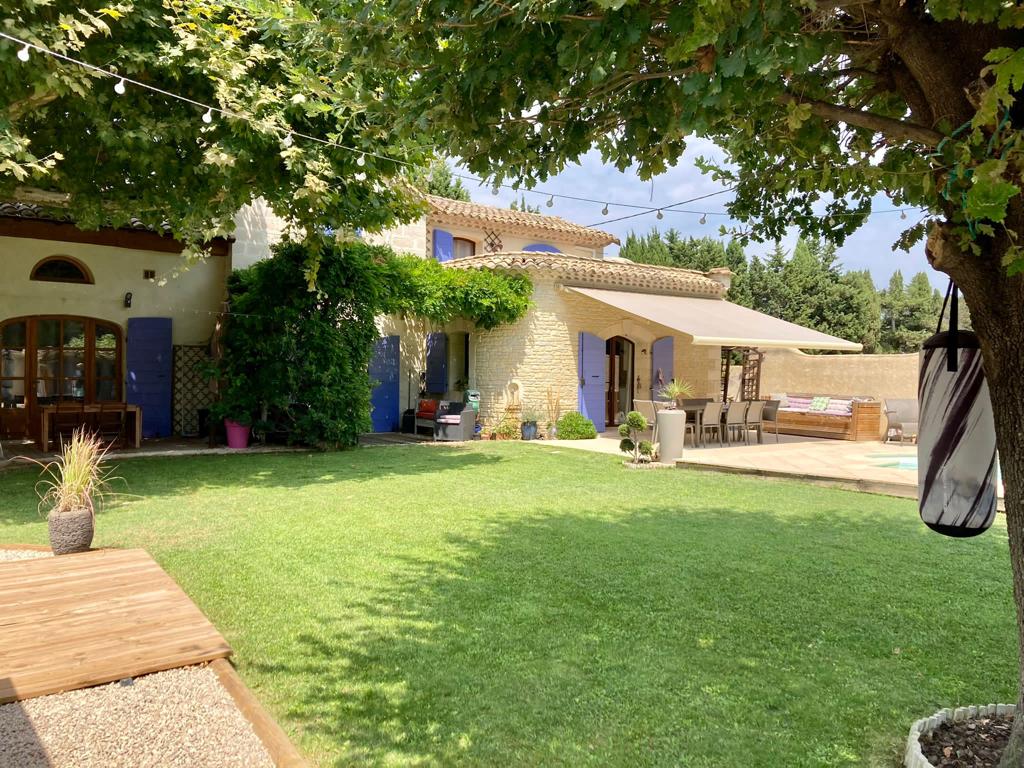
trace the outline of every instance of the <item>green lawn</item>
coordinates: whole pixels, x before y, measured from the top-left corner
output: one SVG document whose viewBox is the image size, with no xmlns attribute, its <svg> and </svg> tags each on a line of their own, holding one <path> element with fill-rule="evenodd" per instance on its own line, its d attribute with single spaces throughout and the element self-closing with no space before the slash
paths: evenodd
<svg viewBox="0 0 1024 768">
<path fill-rule="evenodd" d="M 125 461 L 119 468 L 135 497 L 106 512 L 99 521 L 98 545 L 143 546 L 176 578 L 232 643 L 241 673 L 306 754 L 322 765 L 477 765 L 894 766 L 911 720 L 945 705 L 1015 700 L 1016 649 L 1006 537 L 1002 522 L 980 539 L 953 542 L 925 530 L 912 502 L 766 480 L 681 471 L 631 472 L 615 457 L 511 443 L 486 443 L 467 448 L 431 446 L 388 447 L 333 454 L 238 455 Z M 0 473 L 0 541 L 44 543 L 46 533 L 35 509 L 32 470 Z"/>
</svg>

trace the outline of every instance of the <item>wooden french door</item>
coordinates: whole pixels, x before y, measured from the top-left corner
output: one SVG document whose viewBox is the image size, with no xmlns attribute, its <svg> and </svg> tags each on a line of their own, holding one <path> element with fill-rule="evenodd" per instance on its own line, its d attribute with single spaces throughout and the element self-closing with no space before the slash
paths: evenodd
<svg viewBox="0 0 1024 768">
<path fill-rule="evenodd" d="M 0 435 L 9 437 L 34 436 L 39 432 L 41 406 L 71 402 L 89 404 L 104 402 L 121 402 L 123 398 L 123 337 L 120 327 L 113 322 L 78 316 L 45 315 L 13 318 L 0 322 Z"/>
<path fill-rule="evenodd" d="M 634 344 L 626 338 L 617 336 L 606 340 L 606 424 L 611 425 L 621 424 L 626 414 L 633 409 L 634 387 Z"/>
</svg>

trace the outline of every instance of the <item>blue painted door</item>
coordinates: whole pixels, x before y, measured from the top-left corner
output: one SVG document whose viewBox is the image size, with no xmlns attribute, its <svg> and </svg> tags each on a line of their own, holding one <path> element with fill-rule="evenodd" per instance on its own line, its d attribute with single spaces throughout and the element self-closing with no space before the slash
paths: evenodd
<svg viewBox="0 0 1024 768">
<path fill-rule="evenodd" d="M 605 427 L 606 391 L 606 344 L 604 340 L 590 333 L 583 332 L 579 333 L 579 383 L 578 406 L 581 413 L 593 422 L 598 432 L 603 432 Z"/>
<path fill-rule="evenodd" d="M 448 360 L 447 335 L 442 332 L 428 333 L 426 348 L 426 376 L 425 385 L 428 393 L 442 395 L 447 392 L 448 386 L 447 364 Z"/>
<path fill-rule="evenodd" d="M 142 407 L 142 431 L 144 437 L 163 437 L 171 435 L 172 413 L 172 320 L 168 318 L 129 318 L 127 325 L 126 356 L 127 402 Z"/>
<path fill-rule="evenodd" d="M 652 399 L 659 400 L 665 400 L 657 394 L 667 383 L 673 379 L 673 369 L 674 345 L 672 337 L 663 337 L 655 340 L 651 347 L 651 362 L 652 366 L 651 377 Z"/>
<path fill-rule="evenodd" d="M 399 367 L 400 338 L 396 334 L 378 340 L 369 367 L 369 374 L 373 388 L 371 396 L 371 414 L 373 432 L 394 432 L 399 430 Z"/>
</svg>

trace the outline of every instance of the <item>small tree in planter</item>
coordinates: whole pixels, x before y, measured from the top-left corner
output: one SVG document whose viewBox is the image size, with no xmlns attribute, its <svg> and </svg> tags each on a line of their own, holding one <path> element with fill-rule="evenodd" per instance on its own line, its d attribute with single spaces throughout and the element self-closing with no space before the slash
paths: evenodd
<svg viewBox="0 0 1024 768">
<path fill-rule="evenodd" d="M 670 400 L 673 406 L 678 407 L 681 400 L 693 397 L 694 390 L 690 384 L 672 379 L 657 393 L 661 397 Z"/>
<path fill-rule="evenodd" d="M 631 455 L 631 464 L 638 465 L 643 462 L 649 462 L 653 455 L 653 445 L 650 441 L 641 439 L 641 434 L 649 428 L 645 417 L 637 411 L 632 411 L 627 414 L 625 421 L 619 427 L 619 433 L 622 438 L 620 442 L 620 450 Z"/>
<path fill-rule="evenodd" d="M 105 465 L 104 460 L 108 449 L 97 436 L 86 432 L 84 427 L 74 432 L 70 441 L 62 444 L 60 457 L 46 464 L 39 463 L 46 477 L 37 483 L 36 489 L 40 498 L 39 509 L 47 520 L 51 549 L 55 555 L 87 551 L 91 546 L 95 529 L 95 511 L 111 493 L 110 483 L 113 479 Z"/>
</svg>

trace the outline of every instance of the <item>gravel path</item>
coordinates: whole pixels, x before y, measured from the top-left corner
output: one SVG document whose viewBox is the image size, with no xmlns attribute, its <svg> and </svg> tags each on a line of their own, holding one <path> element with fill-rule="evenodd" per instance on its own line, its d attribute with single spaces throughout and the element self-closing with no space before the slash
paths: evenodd
<svg viewBox="0 0 1024 768">
<path fill-rule="evenodd" d="M 4 549 L 0 548 L 0 562 L 9 561 L 30 559 L 42 557 L 51 557 L 53 553 L 44 551 L 36 550 L 10 549 Z"/>
<path fill-rule="evenodd" d="M 118 683 L 47 696 L 0 706 L 0 768 L 273 768 L 273 763 L 247 719 L 241 714 L 211 668 L 195 666 L 166 671 L 136 678 L 130 687 Z"/>
</svg>

